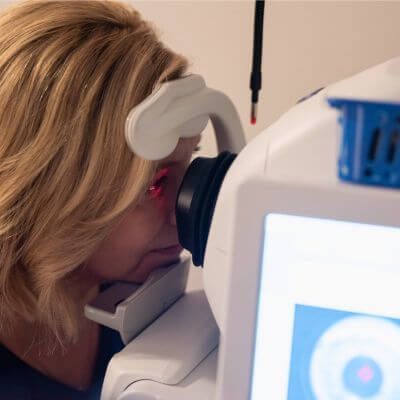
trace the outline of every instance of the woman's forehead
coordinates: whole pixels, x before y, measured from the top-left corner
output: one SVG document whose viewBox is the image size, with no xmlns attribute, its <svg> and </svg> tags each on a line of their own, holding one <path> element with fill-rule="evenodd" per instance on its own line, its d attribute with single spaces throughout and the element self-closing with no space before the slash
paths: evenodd
<svg viewBox="0 0 400 400">
<path fill-rule="evenodd" d="M 177 162 L 185 160 L 192 155 L 193 152 L 199 143 L 201 139 L 201 135 L 197 135 L 197 136 L 189 138 L 181 138 L 179 141 L 177 146 L 173 152 L 166 158 L 162 162 L 163 164 L 173 162 Z"/>
</svg>

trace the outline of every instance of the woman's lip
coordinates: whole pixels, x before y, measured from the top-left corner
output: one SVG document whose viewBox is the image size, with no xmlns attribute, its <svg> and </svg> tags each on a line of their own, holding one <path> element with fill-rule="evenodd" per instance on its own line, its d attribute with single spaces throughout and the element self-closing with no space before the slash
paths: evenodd
<svg viewBox="0 0 400 400">
<path fill-rule="evenodd" d="M 171 246 L 169 247 L 157 249 L 156 252 L 163 254 L 167 254 L 170 255 L 170 254 L 174 255 L 174 254 L 178 255 L 183 249 L 184 248 L 180 245 L 174 245 L 176 246 Z"/>
</svg>

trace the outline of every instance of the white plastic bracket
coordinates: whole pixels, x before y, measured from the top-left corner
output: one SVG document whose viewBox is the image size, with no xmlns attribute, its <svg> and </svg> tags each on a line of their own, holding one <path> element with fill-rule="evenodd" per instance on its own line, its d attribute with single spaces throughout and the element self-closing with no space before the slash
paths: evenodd
<svg viewBox="0 0 400 400">
<path fill-rule="evenodd" d="M 119 282 L 115 283 L 109 288 L 100 294 L 91 302 L 85 306 L 85 316 L 89 319 L 115 330 L 119 332 L 122 340 L 125 345 L 128 343 L 157 318 L 172 304 L 184 294 L 187 282 L 190 265 L 190 257 L 186 256 L 181 258 L 181 262 L 165 268 L 161 268 L 153 272 L 145 282 L 141 285 L 125 282 Z"/>
<path fill-rule="evenodd" d="M 131 150 L 144 159 L 153 160 L 159 160 L 167 157 L 173 152 L 180 138 L 186 138 L 195 136 L 203 132 L 210 118 L 214 129 L 219 151 L 229 151 L 238 153 L 245 146 L 245 137 L 239 116 L 231 100 L 222 92 L 206 87 L 204 79 L 200 76 L 194 74 L 180 79 L 164 83 L 141 103 L 131 110 L 126 120 L 125 133 L 127 143 Z"/>
</svg>

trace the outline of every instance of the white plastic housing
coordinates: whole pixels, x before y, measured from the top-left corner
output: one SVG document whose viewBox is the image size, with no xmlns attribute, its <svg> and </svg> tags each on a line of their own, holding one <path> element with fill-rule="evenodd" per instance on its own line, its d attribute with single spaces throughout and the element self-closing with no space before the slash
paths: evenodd
<svg viewBox="0 0 400 400">
<path fill-rule="evenodd" d="M 175 385 L 167 385 L 150 380 L 142 380 L 134 383 L 127 388 L 117 400 L 214 400 L 215 390 L 215 379 L 218 351 L 214 350 L 184 379 L 179 383 Z"/>
<path fill-rule="evenodd" d="M 336 84 L 328 89 L 327 94 L 331 97 L 336 97 L 345 98 L 351 100 L 361 100 L 400 104 L 400 90 L 399 86 L 400 70 L 400 58 L 398 57 L 361 72 L 350 78 L 349 84 Z"/>
<path fill-rule="evenodd" d="M 191 291 L 185 295 L 134 340 L 112 358 L 107 369 L 100 400 L 116 400 L 123 391 L 133 383 L 145 380 L 156 382 L 160 385 L 176 385 L 183 381 L 190 372 L 218 346 L 219 332 L 203 291 Z"/>
<path fill-rule="evenodd" d="M 321 186 L 334 186 L 347 185 L 337 179 L 337 162 L 341 128 L 338 121 L 338 110 L 329 107 L 327 97 L 355 97 L 359 95 L 365 100 L 377 101 L 387 99 L 392 102 L 397 99 L 400 104 L 400 58 L 396 58 L 332 85 L 322 90 L 314 96 L 294 106 L 272 125 L 249 143 L 238 156 L 228 171 L 218 196 L 208 239 L 204 263 L 204 282 L 206 294 L 220 329 L 224 334 L 225 318 L 227 307 L 227 290 L 231 277 L 231 267 L 234 242 L 232 236 L 236 222 L 234 218 L 238 188 L 251 177 L 259 177 L 263 180 L 298 184 L 303 183 Z M 381 86 L 375 83 L 380 82 Z"/>
</svg>

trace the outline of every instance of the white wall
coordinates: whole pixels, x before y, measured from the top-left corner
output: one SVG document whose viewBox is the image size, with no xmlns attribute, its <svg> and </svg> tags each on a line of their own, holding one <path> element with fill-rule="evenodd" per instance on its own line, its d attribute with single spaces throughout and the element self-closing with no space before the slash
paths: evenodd
<svg viewBox="0 0 400 400">
<path fill-rule="evenodd" d="M 258 123 L 255 127 L 249 124 L 250 104 L 250 91 L 249 87 L 252 53 L 252 44 L 254 9 L 254 1 L 131 1 L 146 19 L 152 20 L 158 27 L 163 39 L 174 49 L 188 56 L 193 65 L 192 71 L 205 75 L 208 86 L 222 90 L 230 96 L 238 109 L 248 139 L 260 132 L 303 96 L 320 87 L 380 62 L 400 54 L 400 2 L 375 2 L 317 1 L 313 2 L 293 1 L 266 2 L 264 29 L 263 64 L 263 86 L 260 95 Z M 215 147 L 211 140 L 204 140 L 204 153 L 211 155 Z"/>
<path fill-rule="evenodd" d="M 400 54 L 400 2 L 386 2 L 380 1 L 356 2 L 338 1 L 334 2 L 320 1 L 311 2 L 295 1 L 287 2 L 281 1 L 267 2 L 265 16 L 263 62 L 263 86 L 260 96 L 258 124 L 254 127 L 249 124 L 250 102 L 250 92 L 249 85 L 251 64 L 254 9 L 254 1 L 179 1 L 125 0 L 137 8 L 145 18 L 154 22 L 163 40 L 175 50 L 187 56 L 191 62 L 193 72 L 203 74 L 209 86 L 223 91 L 231 97 L 239 111 L 247 137 L 251 138 L 272 122 L 300 98 L 315 89 L 377 63 Z M 214 142 L 210 136 L 203 141 L 203 154 L 213 154 Z M 1 6 L 14 0 L 0 0 Z"/>
</svg>

